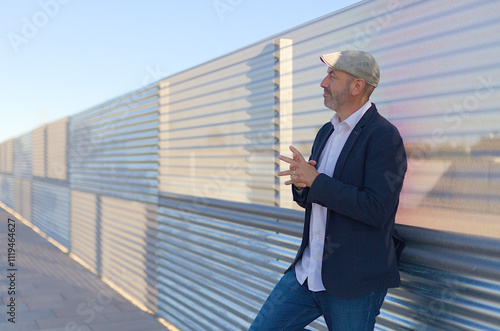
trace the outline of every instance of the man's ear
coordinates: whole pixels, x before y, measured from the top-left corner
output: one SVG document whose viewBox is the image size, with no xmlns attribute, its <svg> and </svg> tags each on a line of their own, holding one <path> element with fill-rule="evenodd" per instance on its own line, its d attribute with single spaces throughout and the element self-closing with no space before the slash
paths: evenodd
<svg viewBox="0 0 500 331">
<path fill-rule="evenodd" d="M 366 84 L 365 80 L 360 78 L 356 78 L 352 80 L 351 85 L 351 93 L 353 96 L 357 96 L 363 93 L 365 88 Z"/>
</svg>

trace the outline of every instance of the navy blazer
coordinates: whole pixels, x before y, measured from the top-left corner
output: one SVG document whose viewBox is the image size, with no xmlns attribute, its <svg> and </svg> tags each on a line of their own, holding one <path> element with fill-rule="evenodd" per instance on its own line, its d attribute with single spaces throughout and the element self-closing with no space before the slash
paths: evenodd
<svg viewBox="0 0 500 331">
<path fill-rule="evenodd" d="M 377 112 L 376 107 L 373 103 L 352 131 L 340 155 L 332 177 L 320 173 L 309 188 L 304 188 L 299 194 L 295 187 L 292 188 L 294 199 L 299 205 L 305 208 L 305 220 L 301 246 L 294 261 L 287 272 L 291 270 L 300 259 L 309 240 L 309 231 L 312 202 L 328 208 L 322 268 L 322 280 L 326 289 L 331 296 L 348 298 L 366 294 L 372 291 L 399 286 L 400 280 L 395 247 L 393 239 L 395 216 L 399 201 L 399 197 L 407 167 L 406 156 L 402 139 L 397 129 Z M 312 146 L 311 160 L 318 161 L 326 142 L 333 131 L 332 125 L 329 121 L 319 131 Z"/>
</svg>

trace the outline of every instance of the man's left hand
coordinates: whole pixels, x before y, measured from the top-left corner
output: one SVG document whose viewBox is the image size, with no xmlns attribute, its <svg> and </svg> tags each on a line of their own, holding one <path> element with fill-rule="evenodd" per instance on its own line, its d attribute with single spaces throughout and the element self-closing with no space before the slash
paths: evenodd
<svg viewBox="0 0 500 331">
<path fill-rule="evenodd" d="M 297 149 L 290 145 L 290 149 L 293 154 L 293 159 L 282 155 L 278 156 L 280 160 L 290 164 L 289 170 L 277 172 L 277 176 L 290 176 L 290 180 L 286 181 L 284 185 L 289 185 L 294 184 L 297 188 L 301 189 L 306 187 L 310 187 L 316 178 L 319 174 L 315 167 L 317 161 L 313 160 L 307 161 Z"/>
</svg>

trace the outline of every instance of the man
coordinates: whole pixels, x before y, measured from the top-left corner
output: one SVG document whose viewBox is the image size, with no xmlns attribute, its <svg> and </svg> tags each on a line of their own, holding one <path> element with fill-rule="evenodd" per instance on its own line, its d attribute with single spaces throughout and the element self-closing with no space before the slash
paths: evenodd
<svg viewBox="0 0 500 331">
<path fill-rule="evenodd" d="M 322 82 L 324 105 L 335 112 L 333 118 L 320 129 L 314 141 L 310 160 L 306 161 L 298 150 L 290 146 L 293 157 L 279 156 L 280 160 L 289 163 L 289 170 L 278 172 L 278 176 L 291 176 L 285 184 L 292 185 L 293 199 L 305 209 L 305 221 L 302 242 L 295 260 L 267 299 L 249 330 L 300 330 L 323 314 L 329 330 L 373 330 L 378 315 L 388 288 L 399 286 L 400 280 L 396 252 L 393 238 L 395 217 L 406 167 L 406 157 L 402 140 L 397 129 L 379 114 L 374 104 L 369 101 L 369 97 L 378 84 L 380 75 L 378 64 L 371 54 L 360 51 L 342 51 L 323 55 L 321 59 L 328 67 L 326 76 Z"/>
</svg>

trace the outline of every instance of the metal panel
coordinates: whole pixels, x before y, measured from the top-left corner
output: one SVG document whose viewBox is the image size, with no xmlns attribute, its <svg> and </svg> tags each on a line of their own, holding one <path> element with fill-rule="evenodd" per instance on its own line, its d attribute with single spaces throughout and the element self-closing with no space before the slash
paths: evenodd
<svg viewBox="0 0 500 331">
<path fill-rule="evenodd" d="M 263 302 L 292 260 L 300 243 L 299 239 L 303 221 L 300 213 L 277 208 L 200 198 L 165 195 L 160 200 L 158 215 L 159 244 L 158 249 L 159 295 L 159 315 L 183 330 L 240 330 L 247 329 Z M 327 330 L 322 322 L 316 322 L 310 326 L 315 330 Z"/>
<path fill-rule="evenodd" d="M 192 69 L 170 77 L 161 82 L 162 92 L 160 135 L 160 187 L 162 191 L 199 196 L 209 196 L 232 201 L 241 201 L 265 204 L 274 204 L 274 101 L 274 56 L 275 46 L 273 41 L 251 46 Z M 192 83 L 194 79 L 203 89 L 197 94 L 193 93 Z"/>
<path fill-rule="evenodd" d="M 276 61 L 275 72 L 276 70 L 275 79 L 276 88 L 275 95 L 275 130 L 276 134 L 275 163 L 275 172 L 279 171 L 288 170 L 288 164 L 280 161 L 277 157 L 279 155 L 288 155 L 290 152 L 289 147 L 293 141 L 293 40 L 285 38 L 276 39 L 276 48 L 275 55 Z M 291 208 L 293 204 L 291 190 L 283 184 L 289 178 L 278 177 L 276 174 L 275 178 L 276 206 Z"/>
<path fill-rule="evenodd" d="M 23 179 L 21 180 L 22 184 L 22 204 L 21 202 L 22 207 L 19 211 L 20 214 L 28 220 L 32 219 L 31 218 L 32 206 L 31 202 L 32 196 L 32 181 L 27 179 Z"/>
<path fill-rule="evenodd" d="M 31 189 L 33 146 L 32 141 L 32 132 L 30 132 L 14 139 L 13 145 L 14 147 L 14 167 L 13 171 L 14 177 L 14 203 L 13 208 L 29 221 L 31 218 Z"/>
<path fill-rule="evenodd" d="M 29 220 L 31 219 L 31 180 L 22 178 L 14 177 L 14 201 L 13 208 L 21 215 L 26 219 Z"/>
<path fill-rule="evenodd" d="M 400 268 L 402 272 L 402 284 L 400 288 L 390 290 L 378 320 L 376 330 L 498 330 L 500 322 L 500 246 L 498 239 L 461 235 L 431 230 L 401 226 L 397 228 L 407 242 Z"/>
<path fill-rule="evenodd" d="M 14 208 L 14 197 L 15 193 L 14 186 L 14 177 L 10 175 L 4 174 L 0 174 L 0 201 L 1 201 L 11 208 Z"/>
<path fill-rule="evenodd" d="M 32 156 L 33 152 L 32 139 L 32 132 L 26 134 L 14 139 L 14 167 L 13 172 L 16 177 L 32 178 Z"/>
<path fill-rule="evenodd" d="M 49 236 L 68 249 L 70 248 L 70 191 L 68 185 L 62 185 L 40 180 L 33 180 L 32 187 L 32 223 Z"/>
<path fill-rule="evenodd" d="M 32 145 L 32 172 L 33 176 L 44 177 L 46 176 L 46 126 L 42 126 L 32 131 L 32 140 L 33 138 Z"/>
<path fill-rule="evenodd" d="M 47 177 L 56 179 L 65 180 L 67 179 L 66 150 L 67 148 L 67 131 L 68 119 L 67 117 L 47 125 Z"/>
<path fill-rule="evenodd" d="M 239 330 L 246 329 L 267 296 L 295 255 L 300 239 L 303 216 L 301 212 L 259 205 L 243 204 L 199 198 L 169 195 L 161 198 L 158 212 L 159 232 L 159 315 L 183 330 Z M 398 225 L 398 230 L 408 243 L 400 264 L 402 284 L 400 288 L 390 290 L 376 324 L 376 330 L 496 330 L 500 322 L 500 264 L 498 258 L 500 251 L 500 240 L 490 239 Z M 327 330 L 322 320 L 312 324 L 313 329 Z"/>
<path fill-rule="evenodd" d="M 156 312 L 158 306 L 156 284 L 157 280 L 156 263 L 156 237 L 157 227 L 154 215 L 148 219 L 150 212 L 155 213 L 155 207 L 150 205 L 118 198 L 103 196 L 101 200 L 101 263 L 102 277 L 115 285 L 141 306 Z"/>
<path fill-rule="evenodd" d="M 381 81 L 371 98 L 377 105 L 379 111 L 398 127 L 402 134 L 409 157 L 409 168 L 405 182 L 397 221 L 405 224 L 487 236 L 500 237 L 500 223 L 493 221 L 499 217 L 498 200 L 498 185 L 500 146 L 498 132 L 500 93 L 500 48 L 499 1 L 442 1 L 438 4 L 434 1 L 381 1 L 365 1 L 283 33 L 294 41 L 294 101 L 293 144 L 308 157 L 313 139 L 319 127 L 330 119 L 332 112 L 324 107 L 319 84 L 325 73 L 325 67 L 318 58 L 320 54 L 340 49 L 363 49 L 375 54 L 381 69 Z M 470 219 L 474 220 L 475 228 L 470 226 Z"/>
<path fill-rule="evenodd" d="M 73 190 L 71 192 L 71 252 L 76 256 L 95 272 L 100 273 L 100 224 L 98 206 L 98 199 L 95 194 Z"/>
<path fill-rule="evenodd" d="M 125 95 L 78 114 L 70 117 L 69 131 L 70 139 L 70 147 L 68 151 L 69 172 L 72 188 L 80 190 L 136 200 L 156 202 L 158 189 L 158 98 L 156 85 L 152 85 Z"/>
<path fill-rule="evenodd" d="M 13 179 L 14 185 L 14 197 L 13 206 L 14 210 L 19 211 L 23 210 L 22 209 L 22 205 L 23 199 L 22 200 L 23 193 L 23 189 L 22 180 L 19 178 L 14 177 Z"/>
<path fill-rule="evenodd" d="M 12 174 L 13 170 L 13 144 L 14 140 L 10 139 L 0 144 L 0 172 L 2 172 L 8 174 Z"/>
</svg>

